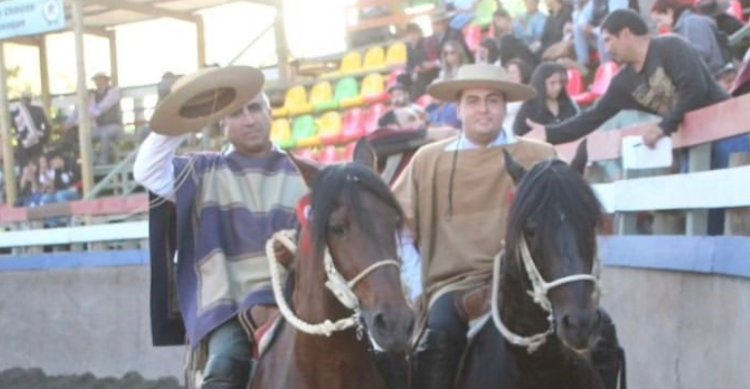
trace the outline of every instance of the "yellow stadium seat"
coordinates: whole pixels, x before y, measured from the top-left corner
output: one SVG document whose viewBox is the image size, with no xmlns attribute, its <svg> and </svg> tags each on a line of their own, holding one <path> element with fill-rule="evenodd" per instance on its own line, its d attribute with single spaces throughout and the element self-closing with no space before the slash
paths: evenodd
<svg viewBox="0 0 750 389">
<path fill-rule="evenodd" d="M 385 66 L 385 50 L 379 46 L 368 49 L 365 55 L 362 67 L 365 70 L 372 70 L 382 68 Z"/>
<path fill-rule="evenodd" d="M 385 79 L 383 75 L 379 73 L 370 73 L 363 80 L 360 94 L 366 104 L 373 104 L 379 102 L 384 102 L 388 97 L 385 88 Z"/>
<path fill-rule="evenodd" d="M 277 119 L 272 122 L 271 132 L 270 136 L 272 141 L 280 147 L 285 148 L 289 148 L 294 146 L 294 140 L 293 140 L 291 127 L 289 121 L 286 119 Z"/>
<path fill-rule="evenodd" d="M 357 51 L 353 51 L 347 53 L 342 59 L 339 71 L 341 74 L 345 74 L 354 73 L 360 71 L 362 67 L 362 59 L 361 54 Z"/>
<path fill-rule="evenodd" d="M 319 129 L 318 134 L 324 144 L 336 143 L 341 135 L 343 127 L 343 121 L 339 112 L 335 111 L 330 111 L 317 118 L 317 124 Z"/>
<path fill-rule="evenodd" d="M 407 45 L 403 42 L 396 42 L 389 47 L 386 54 L 385 62 L 386 66 L 401 66 L 407 63 Z"/>
<path fill-rule="evenodd" d="M 335 109 L 337 106 L 333 98 L 333 93 L 331 84 L 327 81 L 321 81 L 314 85 L 311 90 L 309 102 L 313 107 L 316 112 L 331 109 Z"/>
<path fill-rule="evenodd" d="M 313 106 L 307 101 L 307 94 L 304 86 L 298 86 L 291 87 L 287 92 L 285 102 L 285 106 L 288 110 L 288 115 L 299 115 L 311 113 L 313 110 Z"/>
</svg>

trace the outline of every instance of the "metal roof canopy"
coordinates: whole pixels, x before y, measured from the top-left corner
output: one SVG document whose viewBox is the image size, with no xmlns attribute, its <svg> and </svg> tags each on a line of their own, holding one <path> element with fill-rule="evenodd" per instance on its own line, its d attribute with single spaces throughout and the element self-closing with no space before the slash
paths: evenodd
<svg viewBox="0 0 750 389">
<path fill-rule="evenodd" d="M 288 53 L 284 31 L 282 4 L 283 0 L 64 0 L 67 24 L 65 31 L 73 30 L 75 37 L 77 72 L 77 107 L 88 107 L 88 90 L 86 84 L 86 74 L 83 56 L 83 34 L 89 34 L 103 37 L 109 39 L 111 63 L 111 76 L 113 83 L 117 85 L 117 51 L 114 26 L 162 18 L 169 18 L 194 23 L 197 30 L 198 68 L 205 67 L 205 34 L 202 16 L 197 11 L 229 3 L 244 2 L 271 6 L 277 9 L 275 30 L 281 82 L 285 82 L 288 76 Z M 0 39 L 0 128 L 3 140 L 2 148 L 4 156 L 3 160 L 6 182 L 11 183 L 15 181 L 13 150 L 12 146 L 5 67 L 3 51 L 4 41 Z M 86 109 L 78 109 L 79 136 L 83 185 L 83 197 L 93 189 L 93 167 L 91 159 L 92 149 L 89 115 Z M 39 36 L 11 38 L 6 41 L 20 44 L 37 46 L 39 50 L 43 105 L 46 113 L 49 113 L 50 98 L 45 38 L 44 34 Z M 12 206 L 16 200 L 16 186 L 9 183 L 6 187 L 6 202 Z"/>
</svg>

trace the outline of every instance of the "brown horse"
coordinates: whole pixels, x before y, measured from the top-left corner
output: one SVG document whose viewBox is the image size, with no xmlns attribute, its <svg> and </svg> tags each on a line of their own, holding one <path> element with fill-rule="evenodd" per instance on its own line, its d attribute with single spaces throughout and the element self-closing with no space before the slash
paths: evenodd
<svg viewBox="0 0 750 389">
<path fill-rule="evenodd" d="M 598 262 L 596 258 L 596 230 L 600 217 L 600 205 L 591 188 L 582 176 L 587 157 L 584 141 L 570 167 L 558 159 L 539 162 L 527 172 L 506 152 L 505 158 L 508 171 L 519 186 L 509 215 L 505 256 L 496 266 L 495 282 L 492 308 L 494 317 L 487 321 L 474 340 L 465 358 L 457 388 L 549 389 L 603 389 L 604 385 L 599 374 L 583 355 L 596 342 L 602 317 L 598 304 Z"/>
<path fill-rule="evenodd" d="M 309 225 L 304 223 L 300 231 L 299 246 L 293 271 L 292 314 L 298 317 L 285 321 L 272 346 L 259 360 L 250 388 L 267 388 L 385 389 L 386 385 L 376 367 L 371 344 L 389 353 L 407 353 L 414 320 L 413 313 L 406 301 L 400 278 L 398 248 L 396 236 L 402 225 L 403 216 L 400 207 L 387 186 L 372 169 L 375 163 L 374 155 L 365 140 L 357 145 L 354 163 L 329 166 L 321 169 L 310 163 L 292 158 L 312 192 Z M 307 324 L 337 321 L 340 326 Z M 330 284 L 339 284 L 332 293 Z"/>
</svg>

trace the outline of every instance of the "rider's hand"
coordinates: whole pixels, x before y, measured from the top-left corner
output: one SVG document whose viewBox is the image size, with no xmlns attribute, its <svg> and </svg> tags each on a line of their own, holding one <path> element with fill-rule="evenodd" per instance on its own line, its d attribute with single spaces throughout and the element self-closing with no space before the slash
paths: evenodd
<svg viewBox="0 0 750 389">
<path fill-rule="evenodd" d="M 294 254 L 289 250 L 282 244 L 277 241 L 274 244 L 274 252 L 276 256 L 277 262 L 281 264 L 286 268 L 290 267 L 294 259 Z"/>
</svg>

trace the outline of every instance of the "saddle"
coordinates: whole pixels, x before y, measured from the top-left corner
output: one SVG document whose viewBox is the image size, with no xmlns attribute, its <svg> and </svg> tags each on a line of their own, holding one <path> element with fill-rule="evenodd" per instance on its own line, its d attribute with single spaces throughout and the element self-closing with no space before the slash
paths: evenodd
<svg viewBox="0 0 750 389">
<path fill-rule="evenodd" d="M 491 283 L 456 293 L 455 296 L 455 302 L 458 314 L 464 319 L 466 323 L 471 323 L 483 318 L 490 312 L 492 287 Z"/>
<path fill-rule="evenodd" d="M 269 349 L 272 344 L 276 334 L 281 327 L 280 313 L 277 307 L 266 305 L 254 305 L 242 315 L 243 326 L 250 329 L 248 336 L 252 337 L 253 343 L 253 359 L 256 360 L 262 356 L 265 351 Z"/>
</svg>

